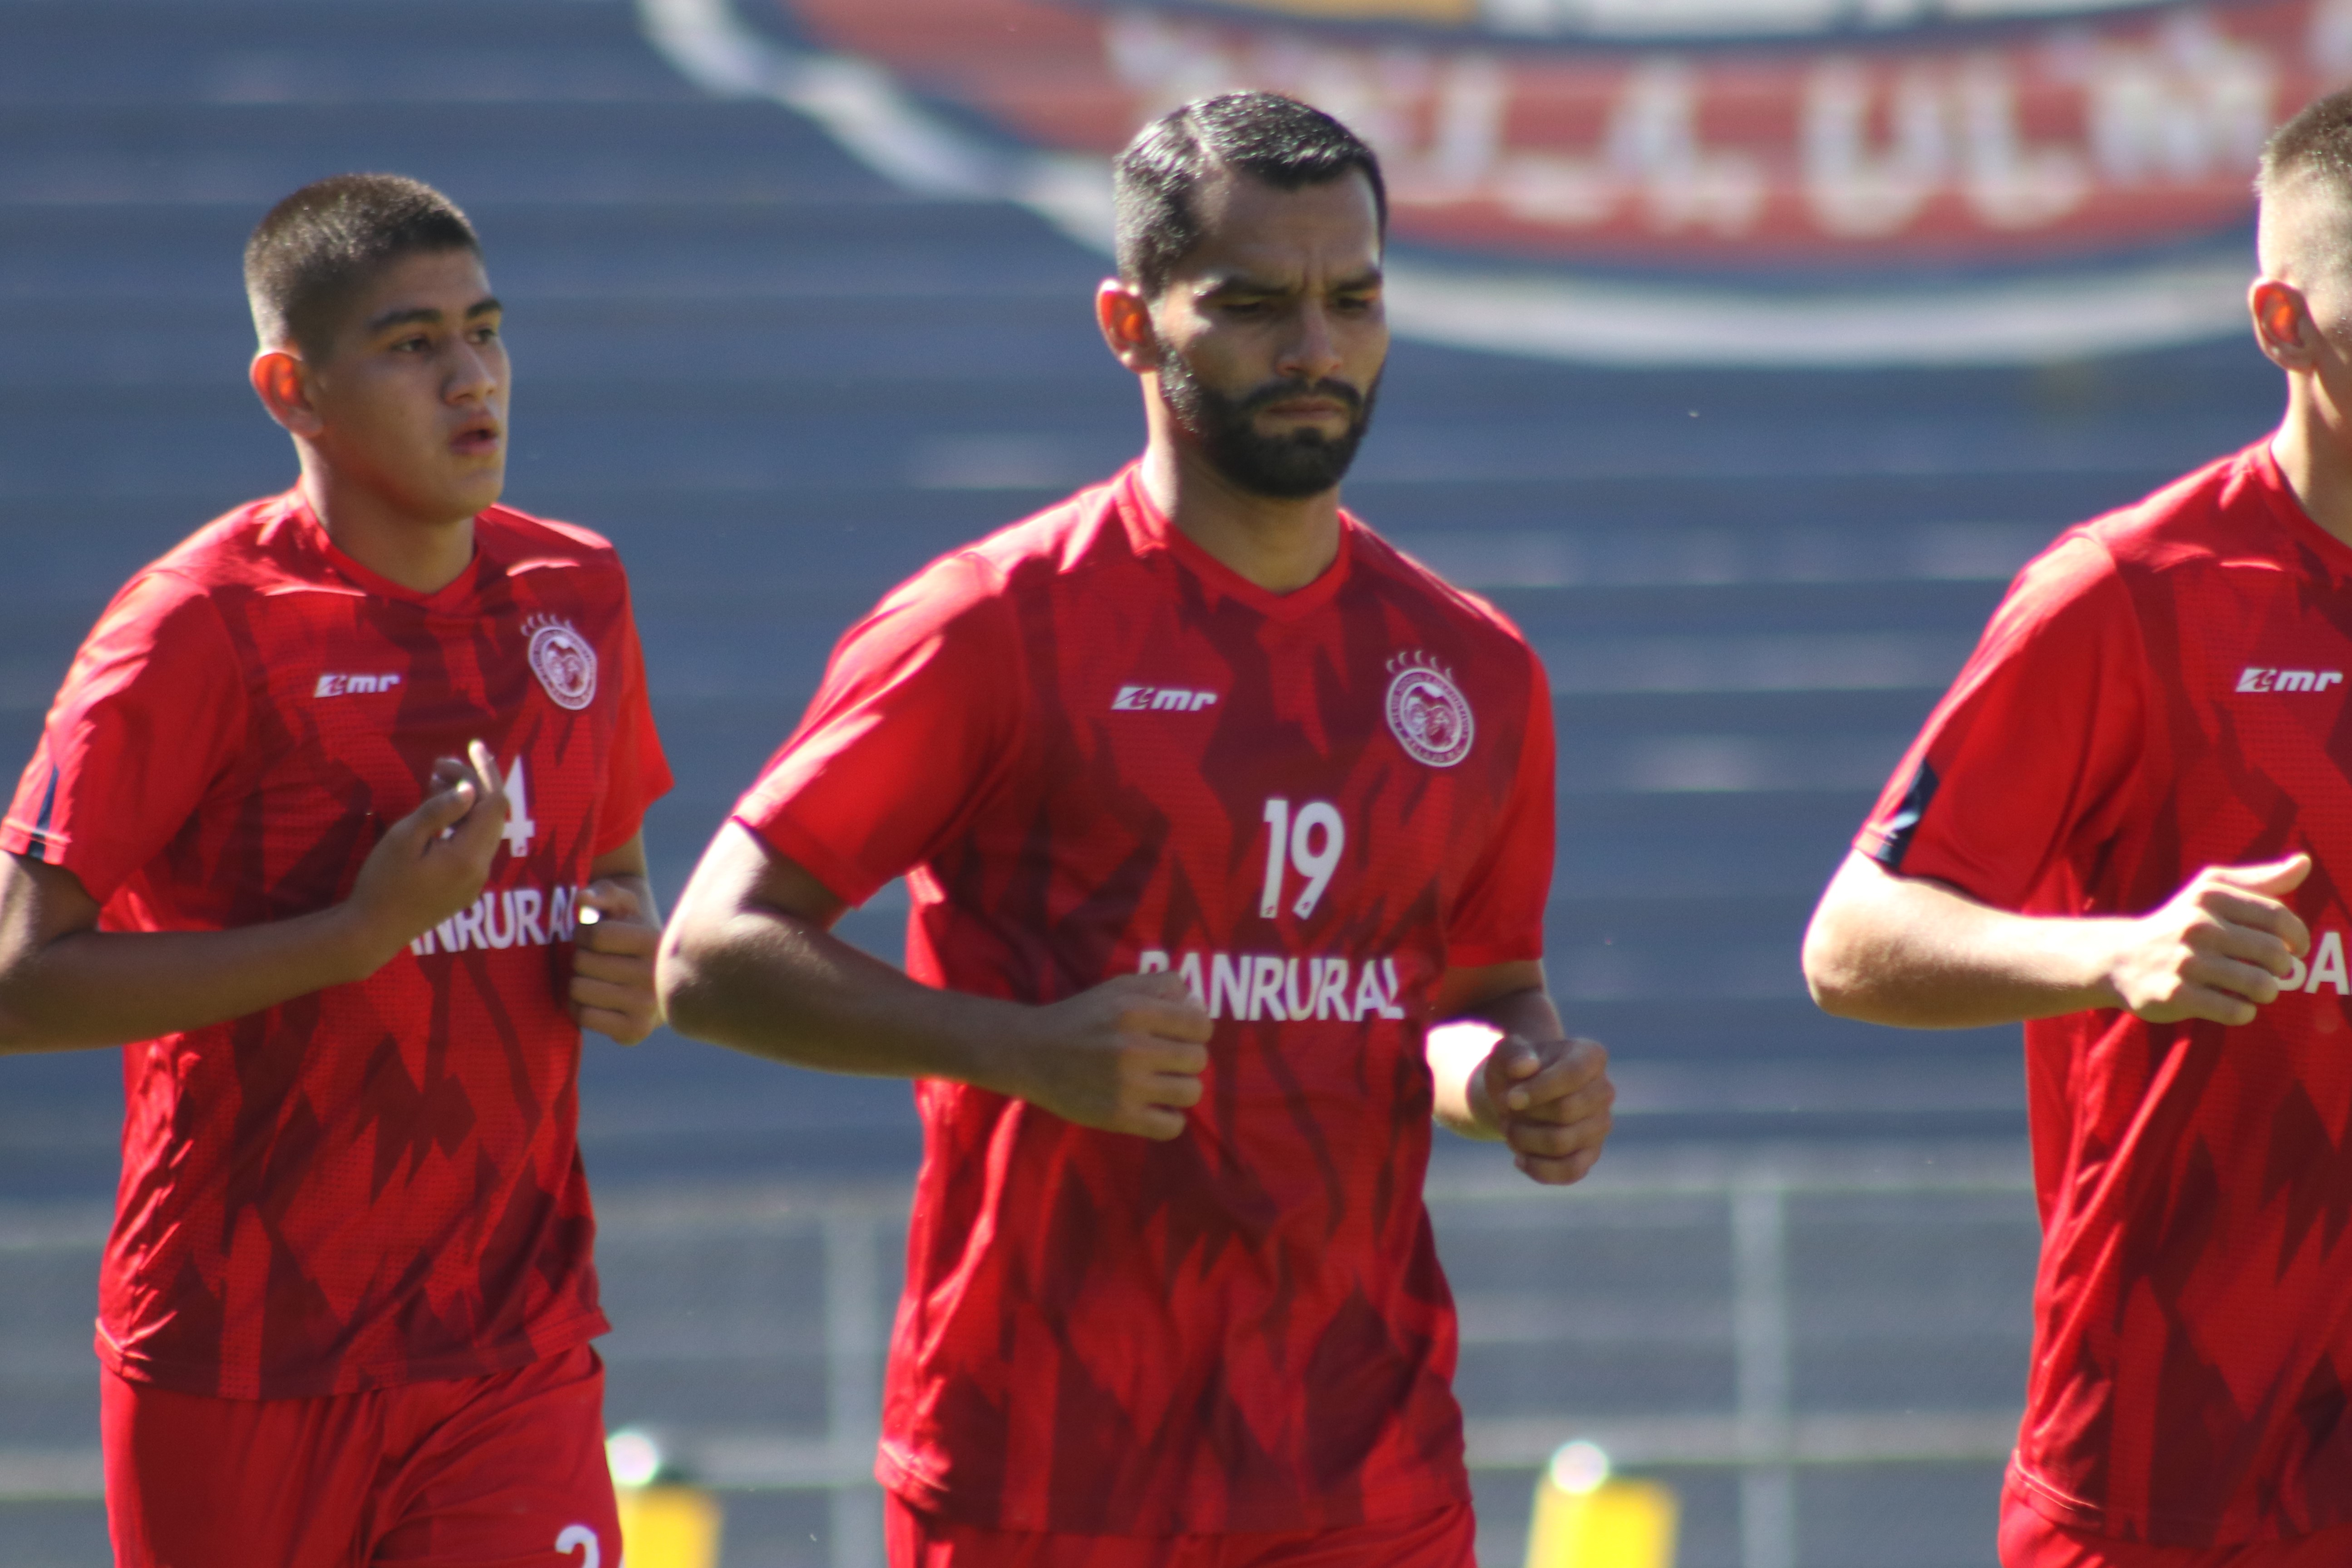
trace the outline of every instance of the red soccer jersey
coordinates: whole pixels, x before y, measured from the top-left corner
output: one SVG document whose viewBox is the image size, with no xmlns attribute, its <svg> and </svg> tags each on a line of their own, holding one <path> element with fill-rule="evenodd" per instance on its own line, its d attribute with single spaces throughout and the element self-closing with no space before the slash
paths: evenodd
<svg viewBox="0 0 2352 1568">
<path fill-rule="evenodd" d="M 2352 551 L 2311 522 L 2260 446 L 2201 470 L 2131 508 L 2071 531 L 2024 571 L 1864 828 L 1858 847 L 1895 871 L 1940 879 L 2001 908 L 2050 916 L 2137 914 L 2157 908 L 2204 867 L 2263 862 L 2305 848 L 2317 865 L 2290 901 L 2315 935 L 2287 994 L 2247 1026 L 2147 1024 L 2111 1009 L 2026 1024 L 2029 1103 L 2044 1239 L 2035 1298 L 2036 1339 L 2014 1477 L 2035 1506 L 2054 1521 L 2127 1540 L 2197 1547 L 2292 1536 L 2352 1521 L 2352 973 L 2347 973 L 2352 878 Z"/>
<path fill-rule="evenodd" d="M 1548 689 L 1534 655 L 1504 619 L 1347 520 L 1336 564 L 1297 594 L 1269 595 L 1217 563 L 1152 510 L 1133 472 L 931 565 L 846 636 L 805 721 L 739 807 L 739 818 L 853 903 L 911 868 L 910 972 L 962 992 L 1045 1004 L 1134 970 L 1179 970 L 1217 1019 L 1203 1100 L 1172 1143 L 1087 1130 L 1006 1097 L 942 1081 L 917 1088 L 927 1139 L 887 1392 L 879 1479 L 923 1510 L 995 1529 L 1123 1534 L 1313 1530 L 1429 1511 L 1467 1498 L 1459 1412 L 1450 1389 L 1457 1331 L 1422 1198 L 1433 1092 L 1422 1037 L 1443 971 L 1538 957 L 1552 858 L 1552 742 Z"/>
<path fill-rule="evenodd" d="M 229 1397 L 299 1397 L 498 1371 L 570 1347 L 604 1330 L 592 1259 L 593 1216 L 575 1140 L 580 1033 L 566 1008 L 573 903 L 593 858 L 628 841 L 669 778 L 652 724 L 624 574 L 609 545 L 588 532 L 496 508 L 478 519 L 476 559 L 457 582 L 428 596 L 389 584 L 334 548 L 307 507 L 292 495 L 251 504 L 209 525 L 131 581 L 106 612 L 74 661 L 0 834 L 0 847 L 73 871 L 117 932 L 223 929 L 283 919 L 340 901 L 383 827 L 421 803 L 434 761 L 479 737 L 497 756 L 515 807 L 484 897 L 365 981 L 318 991 L 257 1015 L 126 1047 L 127 1119 L 117 1219 L 102 1261 L 98 1350 L 108 1367 L 131 1380 Z"/>
</svg>

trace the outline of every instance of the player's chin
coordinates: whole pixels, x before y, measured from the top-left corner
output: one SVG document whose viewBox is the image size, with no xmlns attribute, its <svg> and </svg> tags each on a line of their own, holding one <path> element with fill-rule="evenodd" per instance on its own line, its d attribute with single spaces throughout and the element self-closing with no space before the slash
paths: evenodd
<svg viewBox="0 0 2352 1568">
<path fill-rule="evenodd" d="M 473 516 L 497 503 L 504 490 L 505 456 L 502 448 L 495 454 L 469 457 L 452 455 L 436 488 L 440 490 L 436 510 L 447 517 Z"/>
<path fill-rule="evenodd" d="M 1286 443 L 1310 439 L 1324 445 L 1334 445 L 1344 439 L 1349 432 L 1348 418 L 1343 415 L 1324 416 L 1293 416 L 1282 418 L 1261 418 L 1255 426 L 1255 432 L 1263 441 Z"/>
</svg>

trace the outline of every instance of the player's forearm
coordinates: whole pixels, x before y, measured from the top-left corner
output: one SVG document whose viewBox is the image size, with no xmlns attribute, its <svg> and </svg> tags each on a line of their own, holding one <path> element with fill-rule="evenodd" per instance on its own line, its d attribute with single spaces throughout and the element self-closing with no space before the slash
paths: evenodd
<svg viewBox="0 0 2352 1568">
<path fill-rule="evenodd" d="M 833 935 L 814 921 L 772 910 L 740 909 L 714 920 L 696 920 L 689 907 L 674 921 L 657 966 L 657 984 L 667 1021 L 680 1034 L 803 1068 L 865 1076 L 945 1079 L 1012 1093 L 1007 1058 L 1030 1009 L 1017 1004 L 929 988 Z"/>
<path fill-rule="evenodd" d="M 1891 874 L 1858 855 L 1841 869 L 1822 901 L 1805 939 L 1802 965 L 1814 999 L 1827 1013 L 1861 1021 L 1913 1027 L 1950 1028 L 1996 1025 L 2121 1005 L 2110 978 L 2133 923 L 2121 919 L 2027 916 L 1992 908 L 1940 883 Z"/>
<path fill-rule="evenodd" d="M 20 951 L 0 969 L 0 1052 L 25 1053 L 114 1046 L 200 1027 L 250 1015 L 329 986 L 363 978 L 385 963 L 397 946 L 369 929 L 347 905 L 278 921 L 225 931 L 127 933 L 81 930 Z"/>
</svg>

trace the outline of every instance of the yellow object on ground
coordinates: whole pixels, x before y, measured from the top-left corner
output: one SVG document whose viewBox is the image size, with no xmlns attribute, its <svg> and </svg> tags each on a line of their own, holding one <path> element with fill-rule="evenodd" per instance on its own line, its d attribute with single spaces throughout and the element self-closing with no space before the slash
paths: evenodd
<svg viewBox="0 0 2352 1568">
<path fill-rule="evenodd" d="M 1609 1479 L 1606 1458 L 1587 1443 L 1566 1447 L 1537 1481 L 1526 1568 L 1674 1568 L 1679 1507 L 1672 1490 L 1658 1482 Z"/>
<path fill-rule="evenodd" d="M 625 1568 L 719 1568 L 723 1512 L 719 1501 L 708 1492 L 690 1486 L 662 1484 L 616 1489 Z"/>
</svg>

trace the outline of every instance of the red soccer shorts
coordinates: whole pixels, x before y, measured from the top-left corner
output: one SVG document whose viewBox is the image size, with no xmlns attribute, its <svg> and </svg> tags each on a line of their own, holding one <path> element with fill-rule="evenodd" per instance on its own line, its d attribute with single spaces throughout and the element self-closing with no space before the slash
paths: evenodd
<svg viewBox="0 0 2352 1568">
<path fill-rule="evenodd" d="M 1315 1531 L 1178 1535 L 1166 1537 L 1108 1536 L 998 1531 L 956 1523 L 917 1510 L 887 1491 L 884 1500 L 887 1555 L 891 1568 L 1475 1568 L 1475 1521 L 1469 1504 L 1457 1503 L 1434 1513 Z"/>
<path fill-rule="evenodd" d="M 2340 1568 L 2352 1563 L 2352 1526 L 2333 1527 L 2315 1534 L 2293 1539 L 2206 1548 L 2159 1547 L 2121 1541 L 2063 1526 L 2048 1520 L 2023 1500 L 2013 1482 L 2004 1488 L 1998 1558 L 2003 1568 Z"/>
<path fill-rule="evenodd" d="M 119 1568 L 358 1568 L 370 1564 L 426 1563 L 456 1568 L 618 1568 L 621 1553 L 614 1499 L 604 1449 L 602 1361 L 584 1345 L 509 1372 L 324 1397 L 253 1401 L 191 1395 L 102 1373 L 101 1424 L 110 1527 Z"/>
</svg>

